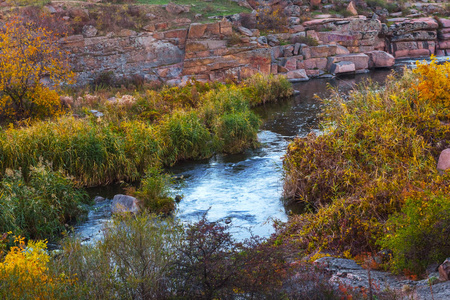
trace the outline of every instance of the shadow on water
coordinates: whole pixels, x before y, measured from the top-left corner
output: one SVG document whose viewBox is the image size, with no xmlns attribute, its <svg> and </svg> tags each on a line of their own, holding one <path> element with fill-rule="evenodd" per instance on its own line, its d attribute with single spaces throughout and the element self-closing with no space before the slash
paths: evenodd
<svg viewBox="0 0 450 300">
<path fill-rule="evenodd" d="M 181 163 L 167 171 L 178 177 L 183 176 L 183 183 L 174 185 L 174 192 L 184 196 L 178 207 L 177 217 L 184 222 L 195 222 L 206 212 L 209 221 L 231 220 L 233 233 L 236 239 L 243 239 L 250 236 L 249 229 L 254 234 L 266 237 L 273 233 L 272 219 L 286 221 L 289 211 L 298 212 L 299 207 L 284 207 L 282 200 L 282 159 L 289 141 L 296 136 L 304 136 L 312 130 L 317 129 L 318 121 L 317 116 L 321 109 L 321 103 L 315 96 L 322 98 L 329 96 L 331 92 L 328 86 L 338 88 L 341 93 L 346 93 L 357 84 L 368 79 L 384 84 L 385 79 L 392 71 L 383 70 L 365 74 L 331 79 L 318 79 L 295 84 L 294 88 L 300 93 L 292 98 L 256 108 L 255 111 L 264 121 L 258 136 L 262 146 L 236 155 L 217 155 L 208 160 Z M 101 224 L 110 218 L 107 210 L 98 204 L 86 223 L 79 226 L 77 230 L 82 237 L 95 237 L 100 232 Z M 121 186 L 109 186 L 90 190 L 92 196 L 99 195 L 111 199 L 115 193 L 123 193 Z"/>
</svg>

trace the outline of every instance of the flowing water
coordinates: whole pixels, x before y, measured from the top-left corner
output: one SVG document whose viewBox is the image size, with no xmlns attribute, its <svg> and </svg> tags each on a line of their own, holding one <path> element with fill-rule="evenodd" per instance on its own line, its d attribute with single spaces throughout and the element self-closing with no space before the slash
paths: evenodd
<svg viewBox="0 0 450 300">
<path fill-rule="evenodd" d="M 382 84 L 391 72 L 387 69 L 360 75 L 329 79 L 318 79 L 295 84 L 294 88 L 300 92 L 295 97 L 260 107 L 255 110 L 261 117 L 264 122 L 258 135 L 262 147 L 236 155 L 217 155 L 207 160 L 181 163 L 168 171 L 178 178 L 184 178 L 174 186 L 174 192 L 183 196 L 175 215 L 184 222 L 195 222 L 205 214 L 210 221 L 224 220 L 232 224 L 232 232 L 237 240 L 249 237 L 251 233 L 265 237 L 273 233 L 272 219 L 286 221 L 289 211 L 296 208 L 285 208 L 282 199 L 282 159 L 289 141 L 297 136 L 304 136 L 312 130 L 317 130 L 318 114 L 321 109 L 320 101 L 314 96 L 327 97 L 330 93 L 329 86 L 336 87 L 344 94 L 357 83 L 370 79 Z M 96 205 L 90 213 L 87 221 L 76 227 L 76 231 L 86 240 L 101 238 L 102 224 L 110 219 L 109 201 Z M 90 190 L 91 197 L 97 195 L 110 199 L 116 194 L 124 192 L 120 186 L 114 185 Z"/>
</svg>

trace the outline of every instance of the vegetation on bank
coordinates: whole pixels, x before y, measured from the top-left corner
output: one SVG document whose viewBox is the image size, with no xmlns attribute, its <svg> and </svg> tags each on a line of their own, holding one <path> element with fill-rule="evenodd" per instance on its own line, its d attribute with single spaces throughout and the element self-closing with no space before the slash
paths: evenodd
<svg viewBox="0 0 450 300">
<path fill-rule="evenodd" d="M 0 133 L 0 177 L 9 181 L 8 172 L 16 174 L 14 184 L 34 184 L 35 168 L 45 161 L 50 170 L 59 170 L 71 178 L 66 189 L 74 184 L 79 187 L 97 185 L 120 181 L 134 181 L 143 178 L 141 186 L 135 193 L 146 208 L 158 213 L 167 213 L 173 210 L 174 204 L 163 185 L 164 175 L 159 172 L 151 171 L 163 166 L 169 166 L 181 160 L 210 158 L 214 153 L 236 153 L 258 145 L 257 136 L 260 120 L 251 110 L 251 106 L 291 95 L 292 89 L 286 78 L 258 75 L 241 84 L 229 84 L 192 82 L 184 87 L 166 87 L 159 91 L 150 90 L 110 100 L 88 94 L 75 100 L 65 97 L 66 110 L 78 112 L 81 117 L 76 118 L 68 114 L 54 119 L 29 122 L 26 126 L 6 126 Z M 46 229 L 32 228 L 23 224 L 14 224 L 8 221 L 4 209 L 0 223 L 3 232 L 13 230 L 28 237 L 48 237 Z M 73 219 L 78 211 L 73 209 L 73 216 L 59 207 L 52 212 L 57 214 L 48 224 L 58 221 L 59 226 L 51 226 L 55 232 L 62 229 L 60 225 Z M 8 202 L 9 210 L 24 213 L 23 200 Z M 46 209 L 43 202 L 33 195 L 31 203 L 40 209 L 32 208 L 29 212 Z M 7 193 L 5 184 L 0 193 L 0 199 L 7 199 L 12 192 Z M 103 117 L 97 117 L 90 112 L 94 108 L 104 113 Z M 66 204 L 76 208 L 83 201 L 75 200 Z M 25 199 L 25 195 L 13 194 L 16 198 Z"/>
<path fill-rule="evenodd" d="M 296 248 L 279 247 L 271 243 L 266 243 L 255 237 L 242 242 L 236 242 L 231 236 L 228 226 L 221 222 L 209 223 L 204 217 L 196 223 L 184 227 L 171 218 L 161 219 L 145 213 L 138 216 L 126 216 L 117 218 L 105 228 L 104 238 L 93 244 L 83 244 L 78 240 L 69 238 L 64 241 L 58 254 L 50 255 L 45 250 L 45 242 L 31 242 L 26 246 L 22 239 L 16 237 L 16 245 L 0 261 L 0 295 L 6 299 L 18 298 L 23 299 L 45 298 L 58 299 L 210 299 L 343 299 L 357 293 L 342 287 L 338 288 L 328 281 L 330 277 L 321 267 L 305 263 L 293 263 L 292 258 Z"/>
<path fill-rule="evenodd" d="M 388 80 L 385 87 L 370 84 L 362 85 L 347 98 L 337 93 L 325 101 L 326 105 L 321 125 L 323 134 L 318 136 L 311 134 L 304 138 L 297 138 L 289 146 L 284 162 L 285 174 L 284 195 L 294 201 L 303 203 L 309 209 L 308 213 L 292 217 L 279 239 L 293 240 L 308 254 L 314 257 L 327 254 L 355 256 L 365 253 L 375 254 L 382 249 L 393 251 L 389 265 L 394 271 L 412 274 L 422 274 L 430 263 L 443 261 L 450 252 L 450 208 L 448 198 L 450 176 L 448 172 L 440 174 L 436 168 L 437 159 L 441 151 L 450 146 L 450 93 L 450 62 L 439 65 L 434 61 L 429 64 L 418 62 L 415 70 L 406 70 L 401 78 Z"/>
</svg>

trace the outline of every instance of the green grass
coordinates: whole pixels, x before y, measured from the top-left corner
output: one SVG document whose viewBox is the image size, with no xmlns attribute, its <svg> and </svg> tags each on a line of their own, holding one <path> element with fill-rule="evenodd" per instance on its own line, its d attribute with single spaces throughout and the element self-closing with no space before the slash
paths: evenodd
<svg viewBox="0 0 450 300">
<path fill-rule="evenodd" d="M 210 2 L 194 0 L 172 0 L 174 1 L 166 0 L 137 0 L 137 3 L 141 4 L 158 5 L 165 5 L 171 2 L 180 5 L 190 5 L 190 12 L 180 14 L 179 17 L 192 17 L 196 14 L 200 13 L 205 18 L 212 16 L 221 16 L 230 15 L 243 12 L 252 12 L 248 8 L 240 7 L 237 3 L 230 0 L 214 0 Z"/>
</svg>

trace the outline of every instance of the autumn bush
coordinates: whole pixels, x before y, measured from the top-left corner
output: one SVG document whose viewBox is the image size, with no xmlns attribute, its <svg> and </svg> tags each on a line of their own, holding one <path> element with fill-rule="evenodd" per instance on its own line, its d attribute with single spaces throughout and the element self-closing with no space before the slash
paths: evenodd
<svg viewBox="0 0 450 300">
<path fill-rule="evenodd" d="M 4 24 L 0 33 L 0 62 L 3 67 L 0 70 L 0 115 L 3 119 L 18 120 L 30 118 L 42 118 L 56 115 L 61 112 L 59 97 L 55 90 L 63 83 L 70 83 L 73 75 L 70 71 L 68 63 L 66 59 L 67 53 L 59 48 L 56 37 L 51 31 L 41 27 L 36 27 L 33 23 L 16 18 L 12 18 Z M 45 76 L 50 83 L 46 86 L 41 81 Z"/>
<path fill-rule="evenodd" d="M 118 217 L 105 227 L 103 239 L 94 243 L 82 244 L 79 240 L 72 238 L 63 241 L 62 252 L 51 260 L 50 265 L 55 274 L 65 274 L 70 278 L 77 278 L 76 285 L 68 285 L 68 290 L 78 298 L 93 297 L 100 299 L 274 299 L 338 299 L 347 295 L 328 281 L 330 277 L 322 267 L 300 262 L 293 263 L 292 259 L 295 255 L 295 248 L 277 246 L 273 242 L 255 237 L 240 242 L 233 239 L 229 231 L 230 227 L 221 221 L 209 222 L 204 216 L 197 222 L 184 226 L 174 219 L 168 218 L 161 219 L 151 214 L 146 213 L 136 216 L 131 215 Z"/>
<path fill-rule="evenodd" d="M 444 93 L 449 84 L 450 63 L 438 64 L 434 60 L 430 63 L 418 63 L 414 70 L 405 70 L 402 77 L 388 79 L 384 88 L 372 83 L 364 84 L 345 97 L 336 92 L 331 98 L 326 100 L 321 125 L 322 135 L 311 134 L 303 138 L 296 138 L 289 146 L 284 161 L 285 174 L 284 191 L 286 198 L 302 203 L 309 212 L 292 218 L 285 230 L 285 236 L 291 236 L 309 254 L 313 255 L 319 252 L 331 252 L 339 255 L 354 256 L 364 251 L 374 253 L 381 249 L 381 243 L 397 254 L 391 264 L 394 269 L 409 268 L 411 272 L 422 272 L 424 265 L 440 258 L 436 253 L 419 250 L 432 246 L 441 247 L 437 232 L 445 234 L 448 224 L 436 217 L 446 213 L 446 209 L 431 199 L 441 199 L 437 191 L 447 189 L 448 174 L 440 175 L 436 169 L 437 158 L 441 150 L 450 146 L 450 129 L 447 124 L 450 116 L 448 93 Z M 430 218 L 422 221 L 416 214 L 417 210 L 428 202 L 430 206 Z M 415 202 L 404 195 L 418 190 L 430 191 L 428 196 L 418 194 Z M 416 220 L 400 221 L 409 215 Z M 417 236 L 408 236 L 413 230 Z M 408 266 L 403 261 L 407 256 Z M 410 242 L 406 242 L 407 236 L 411 238 Z M 390 224 L 388 233 L 386 222 Z"/>
<path fill-rule="evenodd" d="M 264 6 L 257 9 L 256 18 L 256 28 L 265 31 L 282 31 L 286 30 L 286 25 L 288 24 L 287 17 L 282 9 L 274 9 L 269 6 Z"/>
<path fill-rule="evenodd" d="M 72 238 L 63 241 L 61 254 L 52 261 L 52 267 L 54 271 L 72 276 L 76 274 L 78 281 L 73 291 L 81 295 L 80 299 L 92 298 L 99 299 L 167 299 L 172 292 L 170 279 L 171 265 L 175 256 L 177 246 L 181 243 L 183 230 L 177 221 L 169 218 L 159 219 L 153 214 L 144 213 L 137 216 L 126 216 L 116 217 L 111 223 L 106 225 L 103 238 L 99 241 L 87 244 L 81 244 L 80 240 Z"/>
<path fill-rule="evenodd" d="M 72 299 L 77 296 L 72 287 L 76 285 L 77 279 L 76 275 L 68 276 L 64 273 L 55 273 L 49 268 L 50 256 L 47 252 L 47 241 L 30 241 L 26 244 L 24 238 L 17 236 L 15 239 L 15 246 L 11 247 L 5 256 L 0 259 L 0 297 L 3 299 Z"/>
</svg>

